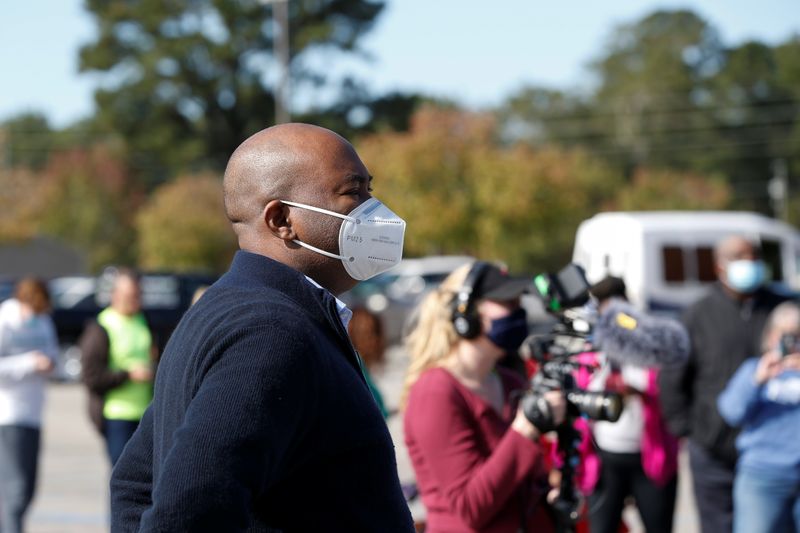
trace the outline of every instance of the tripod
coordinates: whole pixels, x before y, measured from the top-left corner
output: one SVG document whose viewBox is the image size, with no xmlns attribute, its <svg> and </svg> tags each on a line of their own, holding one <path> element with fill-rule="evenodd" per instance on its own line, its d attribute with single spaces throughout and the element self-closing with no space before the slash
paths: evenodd
<svg viewBox="0 0 800 533">
<path fill-rule="evenodd" d="M 558 496 L 552 505 L 556 515 L 556 532 L 561 533 L 575 533 L 575 525 L 578 520 L 581 503 L 581 499 L 574 485 L 574 473 L 580 459 L 577 446 L 580 442 L 580 433 L 573 427 L 574 416 L 568 415 L 566 420 L 556 430 L 558 438 L 558 446 L 559 456 L 564 460 L 561 469 L 561 478 Z"/>
</svg>

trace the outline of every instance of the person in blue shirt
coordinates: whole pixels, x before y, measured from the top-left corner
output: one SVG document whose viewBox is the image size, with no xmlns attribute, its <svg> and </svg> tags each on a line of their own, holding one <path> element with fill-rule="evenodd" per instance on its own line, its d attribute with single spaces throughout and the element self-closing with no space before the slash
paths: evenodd
<svg viewBox="0 0 800 533">
<path fill-rule="evenodd" d="M 775 308 L 768 319 L 763 338 L 763 356 L 747 359 L 739 368 L 718 398 L 719 413 L 730 425 L 742 428 L 736 442 L 739 454 L 734 485 L 734 533 L 746 533 L 800 531 L 800 341 L 800 305 L 788 301 Z"/>
</svg>

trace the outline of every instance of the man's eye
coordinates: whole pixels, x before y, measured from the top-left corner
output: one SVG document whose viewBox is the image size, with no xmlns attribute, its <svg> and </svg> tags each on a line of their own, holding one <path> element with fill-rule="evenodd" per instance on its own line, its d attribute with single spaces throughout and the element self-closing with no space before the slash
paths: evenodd
<svg viewBox="0 0 800 533">
<path fill-rule="evenodd" d="M 346 194 L 349 195 L 354 195 L 356 196 L 361 194 L 363 190 L 359 188 L 348 191 Z M 367 187 L 367 192 L 371 193 L 374 189 L 371 187 Z"/>
</svg>

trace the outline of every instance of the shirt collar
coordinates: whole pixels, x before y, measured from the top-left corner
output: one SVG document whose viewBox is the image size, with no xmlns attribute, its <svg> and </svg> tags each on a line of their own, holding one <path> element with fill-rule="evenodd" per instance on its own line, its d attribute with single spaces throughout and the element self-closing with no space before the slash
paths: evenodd
<svg viewBox="0 0 800 533">
<path fill-rule="evenodd" d="M 351 310 L 347 307 L 345 303 L 332 294 L 310 277 L 306 276 L 305 277 L 310 283 L 316 287 L 326 291 L 335 299 L 338 314 L 341 321 L 346 332 L 348 330 L 348 326 L 353 314 Z"/>
</svg>

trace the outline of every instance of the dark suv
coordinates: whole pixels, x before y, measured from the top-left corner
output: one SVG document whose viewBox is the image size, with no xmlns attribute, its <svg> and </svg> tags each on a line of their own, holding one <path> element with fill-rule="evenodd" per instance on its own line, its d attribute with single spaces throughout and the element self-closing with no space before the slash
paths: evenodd
<svg viewBox="0 0 800 533">
<path fill-rule="evenodd" d="M 74 276 L 55 278 L 48 282 L 53 304 L 53 317 L 62 351 L 54 375 L 55 380 L 74 381 L 81 377 L 80 351 L 76 344 L 87 322 L 94 319 L 100 311 L 110 303 L 111 277 L 101 275 L 100 277 Z M 141 276 L 142 308 L 161 351 L 170 335 L 191 303 L 193 295 L 199 287 L 211 285 L 216 280 L 215 276 L 203 274 L 148 273 Z"/>
</svg>

